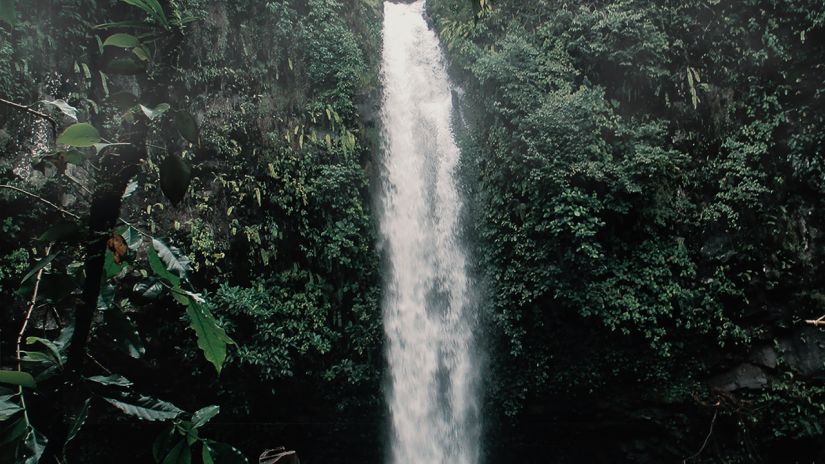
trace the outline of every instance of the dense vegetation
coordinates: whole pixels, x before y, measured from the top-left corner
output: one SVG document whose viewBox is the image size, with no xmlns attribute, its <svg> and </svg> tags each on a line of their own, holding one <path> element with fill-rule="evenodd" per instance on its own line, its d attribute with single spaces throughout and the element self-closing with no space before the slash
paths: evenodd
<svg viewBox="0 0 825 464">
<path fill-rule="evenodd" d="M 492 462 L 517 461 L 546 462 L 546 455 L 573 462 L 674 462 L 695 455 L 690 462 L 803 462 L 821 458 L 825 396 L 822 381 L 822 335 L 803 323 L 823 313 L 823 200 L 825 196 L 823 87 L 825 6 L 818 1 L 514 1 L 432 0 L 428 7 L 446 47 L 457 83 L 465 89 L 463 151 L 480 271 L 487 281 L 491 343 L 490 410 L 493 446 Z"/>
<path fill-rule="evenodd" d="M 380 280 L 368 183 L 379 144 L 374 118 L 379 103 L 380 0 L 0 0 L 0 369 L 0 462 L 251 462 L 264 449 L 286 444 L 310 462 L 379 462 L 383 429 Z M 820 213 L 825 205 L 825 7 L 820 0 L 666 1 L 616 0 L 428 0 L 428 10 L 445 48 L 456 84 L 467 208 L 467 228 L 483 289 L 487 367 L 484 449 L 488 462 L 809 462 L 825 457 L 822 441 L 825 416 L 825 336 L 804 322 L 825 315 L 825 220 Z"/>
<path fill-rule="evenodd" d="M 80 462 L 240 462 L 280 444 L 301 448 L 304 459 L 336 455 L 336 450 L 310 446 L 313 440 L 330 444 L 332 433 L 378 435 L 379 420 L 372 429 L 352 432 L 345 424 L 378 414 L 381 339 L 374 233 L 368 198 L 368 161 L 376 138 L 365 117 L 376 103 L 381 3 L 372 0 L 240 2 L 185 0 L 38 1 L 2 2 L 0 99 L 26 106 L 0 105 L 0 207 L 4 213 L 0 246 L 0 298 L 4 301 L 0 406 L 2 462 L 53 462 L 54 456 Z M 380 452 L 375 444 L 355 451 L 371 457 Z M 327 426 L 300 425 L 324 420 Z"/>
</svg>

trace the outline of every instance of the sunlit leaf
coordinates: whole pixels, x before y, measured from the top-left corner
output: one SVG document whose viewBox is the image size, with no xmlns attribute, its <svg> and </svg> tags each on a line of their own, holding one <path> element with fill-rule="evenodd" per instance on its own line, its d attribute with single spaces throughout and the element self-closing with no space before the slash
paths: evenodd
<svg viewBox="0 0 825 464">
<path fill-rule="evenodd" d="M 61 99 L 57 99 L 52 101 L 48 100 L 41 100 L 41 104 L 42 103 L 52 108 L 54 108 L 60 111 L 65 115 L 75 121 L 77 121 L 77 109 L 69 104 L 65 101 Z"/>
<path fill-rule="evenodd" d="M 202 351 L 206 359 L 213 364 L 219 374 L 221 370 L 226 356 L 226 350 L 227 344 L 234 344 L 234 341 L 228 336 L 223 328 L 219 326 L 213 315 L 204 305 L 192 300 L 187 307 L 186 312 L 190 320 L 191 326 L 196 333 L 198 346 Z"/>
<path fill-rule="evenodd" d="M 192 419 L 192 427 L 197 428 L 201 427 L 214 417 L 220 412 L 220 407 L 216 405 L 212 405 L 203 408 L 194 413 Z"/>
<path fill-rule="evenodd" d="M 103 41 L 103 46 L 112 46 L 122 48 L 130 48 L 137 47 L 141 45 L 139 39 L 132 35 L 124 33 L 116 33 L 106 38 L 104 42 Z"/>
<path fill-rule="evenodd" d="M 184 412 L 172 404 L 158 399 L 140 395 L 123 395 L 118 397 L 104 397 L 102 398 L 126 414 L 148 421 L 168 420 L 176 418 Z"/>
<path fill-rule="evenodd" d="M 76 123 L 66 128 L 58 137 L 56 141 L 57 144 L 79 147 L 89 147 L 101 141 L 100 133 L 90 123 Z"/>
<path fill-rule="evenodd" d="M 40 259 L 24 276 L 21 280 L 21 284 L 25 283 L 28 280 L 36 275 L 40 270 L 44 268 L 54 260 L 61 252 L 55 252 L 57 253 L 50 254 L 44 258 Z"/>
<path fill-rule="evenodd" d="M 149 108 L 141 104 L 140 107 L 143 112 L 150 120 L 154 120 L 159 117 L 163 115 L 170 107 L 170 105 L 166 103 L 162 103 L 153 108 Z"/>
</svg>

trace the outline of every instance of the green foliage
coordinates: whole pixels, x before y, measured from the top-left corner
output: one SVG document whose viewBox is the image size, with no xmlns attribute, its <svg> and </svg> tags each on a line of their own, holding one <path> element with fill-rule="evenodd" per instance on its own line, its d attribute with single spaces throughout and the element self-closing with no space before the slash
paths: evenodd
<svg viewBox="0 0 825 464">
<path fill-rule="evenodd" d="M 487 315 L 492 327 L 491 410 L 522 419 L 569 421 L 582 415 L 637 421 L 640 408 L 668 446 L 633 451 L 633 440 L 653 444 L 658 438 L 642 425 L 607 447 L 635 462 L 680 460 L 694 452 L 708 424 L 697 416 L 714 392 L 709 387 L 711 375 L 734 368 L 731 364 L 823 311 L 820 231 L 825 225 L 813 212 L 822 206 L 822 166 L 817 147 L 823 142 L 822 77 L 811 71 L 825 60 L 823 52 L 810 44 L 810 33 L 822 38 L 822 5 L 814 2 L 644 2 L 632 0 L 597 2 L 490 2 L 482 15 L 474 1 L 436 0 L 427 4 L 447 49 L 453 73 L 466 93 L 461 141 L 477 254 L 488 286 Z M 758 406 L 775 420 L 755 426 L 737 403 L 721 407 L 734 419 L 718 427 L 719 447 L 740 448 L 734 438 L 743 429 L 760 444 L 729 459 L 751 461 L 761 454 L 768 457 L 783 444 L 774 435 L 801 437 L 822 436 L 815 424 L 825 417 L 816 405 L 821 384 L 814 378 L 795 379 L 791 388 L 781 379 L 789 367 L 768 373 L 769 385 Z M 609 398 L 611 405 L 593 406 L 593 397 Z M 738 390 L 730 395 L 748 402 L 749 392 Z M 695 411 L 680 417 L 672 408 Z M 797 410 L 798 422 L 785 412 Z"/>
</svg>

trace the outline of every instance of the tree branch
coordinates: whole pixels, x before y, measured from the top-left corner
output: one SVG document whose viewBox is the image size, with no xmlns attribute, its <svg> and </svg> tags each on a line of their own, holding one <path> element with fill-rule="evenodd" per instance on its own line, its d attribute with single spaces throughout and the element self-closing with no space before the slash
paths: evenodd
<svg viewBox="0 0 825 464">
<path fill-rule="evenodd" d="M 33 193 L 27 191 L 11 185 L 5 184 L 0 184 L 0 188 L 9 189 L 36 199 L 64 214 L 79 220 L 80 216 L 65 209 L 42 197 Z"/>
<path fill-rule="evenodd" d="M 57 122 L 54 118 L 49 115 L 32 109 L 32 108 L 13 102 L 0 98 L 0 103 L 5 105 L 19 110 L 25 112 L 29 113 L 43 119 L 47 120 L 51 125 L 53 133 L 56 138 L 57 134 Z"/>
</svg>

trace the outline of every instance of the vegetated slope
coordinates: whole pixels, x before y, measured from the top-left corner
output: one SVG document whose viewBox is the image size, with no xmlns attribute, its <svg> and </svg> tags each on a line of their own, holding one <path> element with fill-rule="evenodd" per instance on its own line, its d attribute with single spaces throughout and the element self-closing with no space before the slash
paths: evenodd
<svg viewBox="0 0 825 464">
<path fill-rule="evenodd" d="M 457 83 L 464 88 L 466 131 L 462 145 L 479 266 L 487 281 L 492 355 L 488 403 L 491 459 L 602 461 L 665 462 L 699 454 L 692 462 L 771 462 L 814 459 L 820 452 L 825 407 L 822 334 L 803 323 L 825 312 L 823 296 L 823 162 L 823 82 L 825 5 L 815 1 L 690 2 L 457 0 L 431 0 L 428 6 L 447 50 Z"/>
<path fill-rule="evenodd" d="M 168 295 L 156 300 L 133 285 L 142 278 L 139 265 L 117 280 L 117 298 L 129 298 L 128 316 L 140 327 L 147 354 L 137 361 L 119 350 L 100 323 L 90 343 L 100 362 L 135 381 L 137 387 L 191 410 L 210 402 L 223 406 L 212 432 L 252 454 L 283 443 L 328 460 L 352 452 L 373 455 L 379 452 L 376 443 L 381 340 L 377 261 L 368 193 L 369 162 L 376 139 L 370 120 L 376 104 L 381 11 L 378 0 L 288 0 L 267 2 L 186 0 L 162 2 L 166 16 L 186 18 L 184 28 L 174 32 L 177 45 L 168 55 L 153 56 L 146 80 L 152 89 L 138 96 L 140 103 L 186 108 L 198 122 L 198 140 L 177 153 L 192 166 L 192 183 L 182 203 L 174 207 L 159 193 L 159 167 L 172 147 L 163 145 L 175 128 L 159 119 L 150 124 L 147 157 L 125 202 L 122 217 L 179 248 L 191 261 L 193 281 L 205 292 L 212 309 L 239 347 L 231 349 L 220 379 L 200 355 L 181 307 Z M 0 26 L 0 59 L 0 95 L 23 104 L 60 97 L 79 109 L 80 120 L 117 114 L 122 103 L 107 87 L 114 84 L 84 64 L 106 50 L 99 43 L 110 33 L 92 26 L 129 17 L 137 10 L 121 2 L 49 1 L 17 2 L 17 24 Z M 81 185 L 66 176 L 66 164 L 35 144 L 48 133 L 35 119 L 7 107 L 0 107 L 0 145 L 5 153 L 0 163 L 0 181 L 34 192 L 70 210 L 85 211 L 90 199 Z M 4 190 L 0 194 L 3 233 L 0 239 L 0 294 L 10 310 L 1 315 L 3 333 L 17 333 L 29 294 L 14 295 L 21 277 L 44 248 L 36 239 L 50 226 L 49 209 L 33 199 Z M 157 428 L 113 418 L 113 411 L 97 409 L 74 447 L 83 459 L 149 461 Z M 80 247 L 70 243 L 54 266 L 79 280 Z M 78 290 L 69 288 L 60 300 L 48 304 L 70 321 Z M 59 327 L 38 313 L 32 329 L 51 337 Z M 89 180 L 89 165 L 77 161 L 67 171 L 83 184 Z M 13 365 L 14 337 L 2 337 L 3 365 Z M 101 442 L 95 435 L 110 428 L 114 419 L 125 432 Z M 353 447 L 345 443 L 358 434 L 367 434 L 372 446 Z M 365 420 L 376 427 L 334 425 L 338 420 Z M 132 77 L 114 77 L 117 87 L 128 87 Z M 330 424 L 299 425 L 322 418 Z"/>
</svg>

